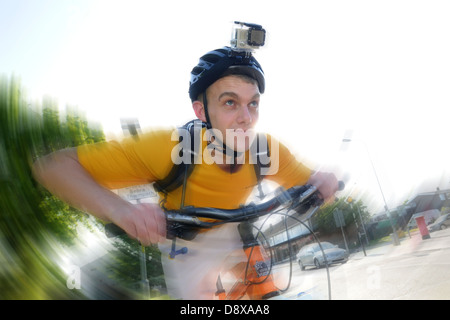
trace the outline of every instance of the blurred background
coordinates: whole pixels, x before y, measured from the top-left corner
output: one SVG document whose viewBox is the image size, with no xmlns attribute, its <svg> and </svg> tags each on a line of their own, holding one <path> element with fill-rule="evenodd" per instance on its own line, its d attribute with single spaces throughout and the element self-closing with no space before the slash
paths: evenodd
<svg viewBox="0 0 450 320">
<path fill-rule="evenodd" d="M 125 237 L 109 240 L 105 237 L 103 224 L 85 213 L 69 206 L 52 195 L 34 181 L 31 174 L 30 165 L 38 157 L 63 148 L 72 147 L 82 144 L 99 142 L 105 139 L 102 129 L 97 125 L 89 123 L 84 115 L 75 107 L 68 106 L 64 115 L 60 113 L 57 103 L 51 97 L 43 97 L 41 104 L 29 104 L 17 78 L 3 76 L 0 80 L 0 153 L 1 157 L 0 176 L 0 202 L 1 206 L 0 225 L 0 299 L 84 299 L 137 298 L 141 291 L 139 287 L 140 275 L 139 254 L 140 248 L 137 243 Z M 153 263 L 148 259 L 148 273 L 153 287 L 165 286 L 159 262 L 159 251 L 155 248 L 150 247 L 147 252 L 148 258 L 153 257 Z M 84 284 L 83 290 L 76 290 L 81 288 L 81 278 Z"/>
</svg>

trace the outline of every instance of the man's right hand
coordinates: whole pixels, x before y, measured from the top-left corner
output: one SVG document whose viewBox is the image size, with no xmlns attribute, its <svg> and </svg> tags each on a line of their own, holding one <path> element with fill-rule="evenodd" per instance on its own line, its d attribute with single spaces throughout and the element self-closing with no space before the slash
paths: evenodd
<svg viewBox="0 0 450 320">
<path fill-rule="evenodd" d="M 137 239 L 142 245 L 146 246 L 160 242 L 165 240 L 166 234 L 166 219 L 163 211 L 157 204 L 145 203 L 141 203 L 139 204 L 130 204 L 115 211 L 110 216 L 110 220 L 125 231 L 130 238 Z"/>
</svg>

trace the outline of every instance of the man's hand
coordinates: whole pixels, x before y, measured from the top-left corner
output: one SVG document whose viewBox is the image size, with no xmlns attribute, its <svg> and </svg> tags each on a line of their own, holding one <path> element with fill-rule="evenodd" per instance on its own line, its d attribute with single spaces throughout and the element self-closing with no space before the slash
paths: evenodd
<svg viewBox="0 0 450 320">
<path fill-rule="evenodd" d="M 130 238 L 137 239 L 142 245 L 146 246 L 164 241 L 166 234 L 166 221 L 164 213 L 160 207 L 156 204 L 145 203 L 141 203 L 136 205 L 131 204 L 117 210 L 113 213 L 110 216 L 111 221 L 125 231 Z"/>
<path fill-rule="evenodd" d="M 334 195 L 339 189 L 339 185 L 338 181 L 336 177 L 333 173 L 322 172 L 318 171 L 313 173 L 309 179 L 308 184 L 315 186 L 319 192 L 319 196 L 325 200 L 325 201 L 329 201 L 334 199 Z"/>
</svg>

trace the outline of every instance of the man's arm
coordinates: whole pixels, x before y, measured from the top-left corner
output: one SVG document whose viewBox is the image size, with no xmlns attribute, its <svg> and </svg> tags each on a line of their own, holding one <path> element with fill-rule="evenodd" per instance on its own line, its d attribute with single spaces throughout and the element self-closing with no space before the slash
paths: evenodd
<svg viewBox="0 0 450 320">
<path fill-rule="evenodd" d="M 69 204 L 81 210 L 88 212 L 102 220 L 113 222 L 126 231 L 128 235 L 139 240 L 142 244 L 146 245 L 160 241 L 164 237 L 166 232 L 164 215 L 159 206 L 151 204 L 144 204 L 134 205 L 124 200 L 114 193 L 98 184 L 83 167 L 79 162 L 76 149 L 72 148 L 56 152 L 37 160 L 33 166 L 33 174 L 37 181 L 39 182 L 53 194 Z"/>
</svg>

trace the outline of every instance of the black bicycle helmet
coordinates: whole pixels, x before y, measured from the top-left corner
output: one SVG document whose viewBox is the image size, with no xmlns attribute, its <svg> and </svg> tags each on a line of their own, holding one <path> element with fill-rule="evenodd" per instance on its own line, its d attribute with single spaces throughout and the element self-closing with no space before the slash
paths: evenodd
<svg viewBox="0 0 450 320">
<path fill-rule="evenodd" d="M 225 75 L 236 74 L 241 74 L 249 76 L 257 81 L 260 93 L 264 93 L 265 87 L 264 73 L 258 61 L 252 56 L 251 52 L 245 51 L 237 51 L 233 50 L 229 47 L 225 47 L 207 53 L 199 59 L 197 66 L 192 69 L 189 90 L 189 95 L 192 102 L 198 99 L 199 94 L 204 93 L 209 86 Z"/>
</svg>

